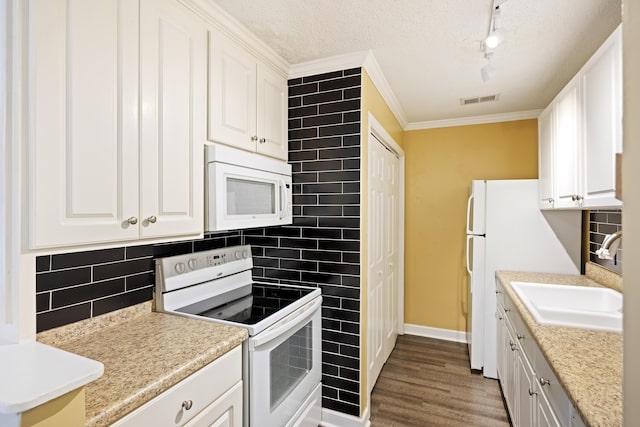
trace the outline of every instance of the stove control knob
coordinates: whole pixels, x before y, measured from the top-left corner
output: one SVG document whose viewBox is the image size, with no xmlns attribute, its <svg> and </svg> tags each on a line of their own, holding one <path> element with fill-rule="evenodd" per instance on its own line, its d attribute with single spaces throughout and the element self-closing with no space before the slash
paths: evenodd
<svg viewBox="0 0 640 427">
<path fill-rule="evenodd" d="M 245 259 L 249 258 L 250 256 L 250 252 L 248 250 L 244 250 L 242 253 L 242 258 Z"/>
<path fill-rule="evenodd" d="M 196 269 L 198 262 L 199 261 L 195 258 L 192 258 L 188 260 L 188 265 L 191 270 L 192 270 Z"/>
<path fill-rule="evenodd" d="M 236 260 L 240 260 L 241 258 L 241 251 L 237 250 L 239 251 L 235 251 L 234 256 Z"/>
<path fill-rule="evenodd" d="M 175 271 L 179 274 L 183 273 L 185 270 L 185 264 L 182 262 L 180 262 L 175 265 Z"/>
</svg>

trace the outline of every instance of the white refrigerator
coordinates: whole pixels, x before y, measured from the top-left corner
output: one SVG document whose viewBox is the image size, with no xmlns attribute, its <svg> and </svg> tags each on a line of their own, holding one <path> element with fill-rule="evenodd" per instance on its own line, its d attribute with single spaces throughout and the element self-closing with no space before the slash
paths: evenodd
<svg viewBox="0 0 640 427">
<path fill-rule="evenodd" d="M 579 274 L 581 259 L 581 210 L 543 211 L 539 209 L 538 180 L 473 180 L 471 186 L 471 191 L 467 207 L 466 261 L 469 278 L 468 294 L 467 335 L 471 369 L 482 370 L 484 377 L 497 378 L 497 354 L 496 291 L 495 270 L 503 270 Z"/>
</svg>

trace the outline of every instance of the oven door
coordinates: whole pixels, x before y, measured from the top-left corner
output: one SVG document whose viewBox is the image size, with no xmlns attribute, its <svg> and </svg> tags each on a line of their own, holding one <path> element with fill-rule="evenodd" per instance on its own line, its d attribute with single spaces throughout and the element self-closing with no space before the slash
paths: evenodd
<svg viewBox="0 0 640 427">
<path fill-rule="evenodd" d="M 249 338 L 249 421 L 250 425 L 273 426 L 283 426 L 289 422 L 321 380 L 321 296 L 254 337 Z"/>
<path fill-rule="evenodd" d="M 207 231 L 214 231 L 292 224 L 292 195 L 291 176 L 245 167 L 218 162 L 213 162 L 208 165 L 207 175 Z"/>
</svg>

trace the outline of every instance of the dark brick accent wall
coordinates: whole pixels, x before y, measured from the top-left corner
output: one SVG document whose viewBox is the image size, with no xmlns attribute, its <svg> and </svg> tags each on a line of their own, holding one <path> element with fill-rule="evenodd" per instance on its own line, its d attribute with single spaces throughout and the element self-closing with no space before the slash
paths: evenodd
<svg viewBox="0 0 640 427">
<path fill-rule="evenodd" d="M 604 239 L 605 235 L 614 233 L 622 229 L 621 210 L 613 210 L 594 210 L 589 212 L 589 257 L 590 261 L 601 265 L 608 269 L 620 274 L 622 274 L 622 242 L 619 248 L 615 260 L 604 260 L 599 258 L 594 252 L 599 249 Z"/>
<path fill-rule="evenodd" d="M 163 244 L 123 247 L 109 249 L 39 256 L 36 259 L 36 326 L 38 332 L 65 325 L 147 301 L 152 300 L 152 290 L 155 283 L 155 258 L 164 257 L 241 244 L 242 239 L 240 231 L 225 233 L 213 233 L 206 235 L 204 239 Z"/>
<path fill-rule="evenodd" d="M 244 231 L 245 243 L 252 245 L 254 256 L 254 278 L 266 281 L 292 283 L 321 288 L 323 293 L 322 321 L 323 359 L 323 407 L 356 416 L 360 414 L 360 200 L 360 122 L 361 70 L 359 68 L 296 79 L 289 81 L 289 161 L 293 170 L 293 225 Z"/>
</svg>

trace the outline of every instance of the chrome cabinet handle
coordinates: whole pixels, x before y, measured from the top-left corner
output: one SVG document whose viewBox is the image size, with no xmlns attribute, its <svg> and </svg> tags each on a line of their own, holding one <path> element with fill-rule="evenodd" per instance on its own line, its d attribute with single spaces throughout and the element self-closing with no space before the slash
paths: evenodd
<svg viewBox="0 0 640 427">
<path fill-rule="evenodd" d="M 530 396 L 537 395 L 537 392 L 535 392 L 530 388 L 528 391 L 528 392 Z"/>
<path fill-rule="evenodd" d="M 133 225 L 137 224 L 138 220 L 137 217 L 131 217 L 127 219 L 127 222 L 132 225 Z"/>
<path fill-rule="evenodd" d="M 512 351 L 516 351 L 517 349 L 517 348 L 516 344 L 512 341 L 510 341 L 510 347 Z"/>
<path fill-rule="evenodd" d="M 156 216 L 153 215 L 151 216 L 146 219 L 148 222 L 153 224 L 156 223 L 157 219 Z"/>
<path fill-rule="evenodd" d="M 504 309 L 505 313 L 507 313 L 511 311 L 511 309 L 510 308 L 506 308 Z"/>
<path fill-rule="evenodd" d="M 192 400 L 185 400 L 187 401 L 183 401 L 181 406 L 187 411 L 191 409 L 193 404 Z"/>
<path fill-rule="evenodd" d="M 262 144 L 266 142 L 266 138 L 260 138 L 259 140 L 259 144 L 260 143 Z"/>
<path fill-rule="evenodd" d="M 502 291 L 498 290 L 496 290 L 495 293 L 498 294 L 502 293 Z"/>
<path fill-rule="evenodd" d="M 544 377 L 540 377 L 539 381 L 541 386 L 548 385 L 550 385 L 550 381 L 547 379 L 542 378 Z"/>
<path fill-rule="evenodd" d="M 554 201 L 554 199 L 552 198 L 546 198 L 548 199 L 544 199 L 542 200 L 548 203 L 553 203 Z"/>
<path fill-rule="evenodd" d="M 254 135 L 254 136 L 251 137 L 251 141 L 254 142 L 258 141 L 258 137 Z"/>
<path fill-rule="evenodd" d="M 583 199 L 583 197 L 579 195 L 572 195 L 571 198 L 572 201 L 579 201 Z"/>
<path fill-rule="evenodd" d="M 499 321 L 500 320 L 503 320 L 503 317 L 502 316 L 498 316 Z"/>
<path fill-rule="evenodd" d="M 520 340 L 524 338 L 526 336 L 518 334 L 516 335 L 518 340 Z"/>
</svg>

